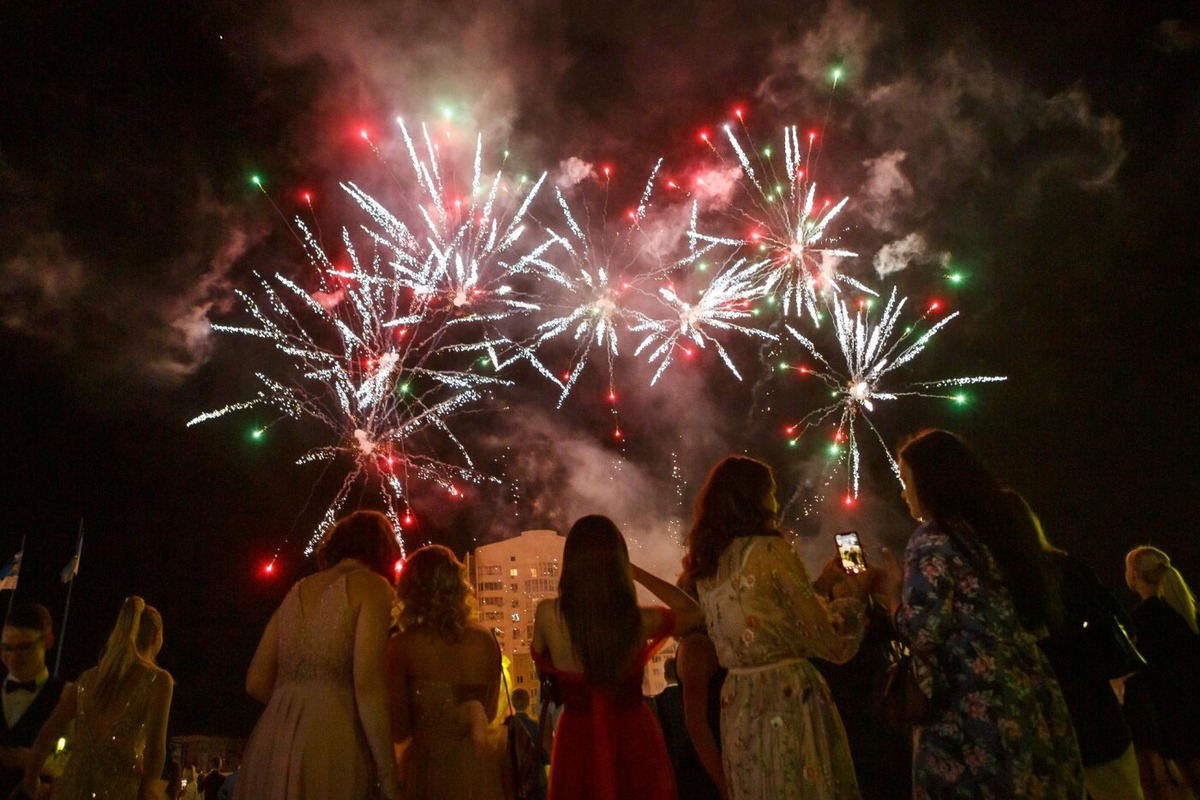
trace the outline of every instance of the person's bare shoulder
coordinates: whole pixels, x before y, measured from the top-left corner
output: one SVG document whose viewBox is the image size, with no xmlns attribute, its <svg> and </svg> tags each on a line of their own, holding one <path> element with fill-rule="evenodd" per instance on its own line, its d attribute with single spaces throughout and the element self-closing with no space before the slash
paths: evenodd
<svg viewBox="0 0 1200 800">
<path fill-rule="evenodd" d="M 393 594 L 393 587 L 384 577 L 374 572 L 365 569 L 353 571 L 347 575 L 347 587 L 352 599 L 363 600 L 381 601 L 390 604 Z"/>
</svg>

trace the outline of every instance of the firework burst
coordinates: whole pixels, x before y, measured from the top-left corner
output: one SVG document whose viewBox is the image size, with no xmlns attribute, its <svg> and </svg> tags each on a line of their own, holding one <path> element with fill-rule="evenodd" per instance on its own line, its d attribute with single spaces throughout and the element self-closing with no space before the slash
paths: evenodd
<svg viewBox="0 0 1200 800">
<path fill-rule="evenodd" d="M 735 213 L 750 229 L 744 238 L 715 237 L 693 229 L 689 235 L 693 241 L 711 245 L 751 246 L 764 256 L 758 277 L 761 282 L 761 293 L 777 296 L 781 301 L 784 315 L 807 313 L 815 324 L 820 318 L 818 306 L 825 288 L 836 292 L 840 282 L 870 294 L 876 293 L 856 280 L 832 268 L 833 259 L 856 257 L 857 253 L 830 245 L 829 226 L 848 203 L 848 198 L 817 205 L 815 184 L 802 166 L 804 158 L 796 126 L 785 128 L 783 173 L 779 172 L 768 147 L 759 155 L 752 147 L 748 153 L 730 127 L 726 124 L 724 131 L 751 189 L 747 191 L 748 207 L 738 206 Z M 808 151 L 810 158 L 815 134 L 810 134 Z"/>
<path fill-rule="evenodd" d="M 562 389 L 558 403 L 560 408 L 593 356 L 602 355 L 607 367 L 609 402 L 615 400 L 614 361 L 620 354 L 621 337 L 625 332 L 646 329 L 654 324 L 643 308 L 653 302 L 655 278 L 683 262 L 665 264 L 654 248 L 647 245 L 641 227 L 649 212 L 654 184 L 662 163 L 661 158 L 651 171 L 638 205 L 624 216 L 629 225 L 619 225 L 605 217 L 595 232 L 589 224 L 582 224 L 561 189 L 555 189 L 564 228 L 545 227 L 556 248 L 545 254 L 537 250 L 517 266 L 542 276 L 555 291 L 543 295 L 541 303 L 553 315 L 538 325 L 534 346 L 540 348 L 552 341 L 570 337 L 574 346 L 569 368 L 562 376 Z"/>
<path fill-rule="evenodd" d="M 883 449 L 894 474 L 899 477 L 898 464 L 870 418 L 877 404 L 909 396 L 945 399 L 961 403 L 967 401 L 964 393 L 947 394 L 935 390 L 1007 380 L 1001 376 L 959 377 L 908 383 L 897 381 L 895 371 L 908 364 L 923 352 L 929 343 L 959 312 L 949 314 L 915 337 L 912 325 L 896 336 L 896 328 L 907 299 L 899 298 L 894 287 L 877 324 L 871 324 L 865 302 L 853 313 L 841 296 L 831 300 L 836 337 L 845 369 L 836 369 L 811 340 L 788 324 L 787 330 L 816 360 L 818 367 L 801 366 L 793 368 L 800 373 L 818 377 L 829 389 L 834 402 L 812 411 L 786 429 L 793 445 L 810 429 L 828 422 L 834 428 L 829 451 L 844 464 L 848 473 L 847 504 L 858 497 L 860 456 L 857 427 L 860 421 L 868 427 Z M 922 322 L 940 308 L 935 302 L 922 317 Z"/>
<path fill-rule="evenodd" d="M 634 326 L 631 330 L 648 332 L 633 354 L 639 355 L 653 344 L 658 345 L 649 351 L 648 360 L 651 365 L 658 361 L 658 368 L 650 383 L 654 385 L 673 362 L 678 352 L 687 357 L 693 356 L 692 344 L 702 349 L 711 342 L 730 372 L 741 381 L 742 377 L 724 346 L 713 336 L 713 332 L 735 332 L 769 341 L 778 340 L 774 334 L 741 323 L 754 316 L 748 307 L 759 294 L 756 278 L 762 267 L 761 263 L 739 259 L 719 273 L 693 303 L 683 299 L 673 286 L 660 287 L 659 294 L 664 306 L 676 314 L 673 318 L 649 320 Z"/>
<path fill-rule="evenodd" d="M 314 420 L 331 434 L 333 442 L 306 452 L 296 463 L 349 461 L 348 472 L 308 543 L 307 553 L 336 518 L 351 489 L 362 479 L 376 486 L 389 516 L 400 531 L 413 521 L 408 502 L 410 482 L 417 480 L 437 486 L 450 497 L 461 496 L 460 484 L 488 479 L 476 470 L 468 452 L 448 425 L 450 418 L 477 405 L 489 388 L 505 382 L 476 374 L 458 363 L 453 347 L 445 343 L 446 327 L 420 298 L 382 273 L 385 268 L 377 257 L 368 264 L 361 261 L 347 233 L 342 234 L 350 267 L 334 268 L 324 251 L 301 224 L 311 254 L 328 290 L 311 294 L 283 275 L 260 279 L 261 293 L 237 292 L 254 322 L 245 326 L 214 325 L 214 329 L 268 340 L 290 363 L 284 378 L 257 374 L 262 385 L 257 397 L 196 416 L 189 426 L 242 409 L 267 408 L 294 420 Z M 447 450 L 457 455 L 456 464 L 440 459 Z"/>
<path fill-rule="evenodd" d="M 532 355 L 530 349 L 511 341 L 506 332 L 509 321 L 541 310 L 537 302 L 513 284 L 513 276 L 522 271 L 519 265 L 547 250 L 553 242 L 546 240 L 534 245 L 531 255 L 517 249 L 526 237 L 528 213 L 547 175 L 543 172 L 531 186 L 525 178 L 507 179 L 502 168 L 488 175 L 483 170 L 483 137 L 476 136 L 469 188 L 457 193 L 450 188 L 452 171 L 443 162 L 440 145 L 435 144 L 426 125 L 421 127 L 423 152 L 416 144 L 402 119 L 397 119 L 419 195 L 412 214 L 421 221 L 411 229 L 374 198 L 351 183 L 343 186 L 377 225 L 363 229 L 391 254 L 392 273 L 379 279 L 412 290 L 415 302 L 447 326 L 472 329 L 460 335 L 459 350 L 487 353 L 497 369 Z M 389 172 L 395 176 L 379 149 L 366 139 Z"/>
</svg>

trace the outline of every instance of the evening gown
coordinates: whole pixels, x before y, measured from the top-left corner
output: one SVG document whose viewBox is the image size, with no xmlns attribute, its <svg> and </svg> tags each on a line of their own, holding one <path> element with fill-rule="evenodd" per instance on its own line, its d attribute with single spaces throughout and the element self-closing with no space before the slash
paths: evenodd
<svg viewBox="0 0 1200 800">
<path fill-rule="evenodd" d="M 641 689 L 644 668 L 674 628 L 675 614 L 663 608 L 663 621 L 651 640 L 643 645 L 616 690 L 592 686 L 583 674 L 556 669 L 546 654 L 533 653 L 533 659 L 542 673 L 553 676 L 557 683 L 558 698 L 563 708 L 554 734 L 548 800 L 676 800 L 676 787 L 665 742 L 657 721 L 643 697 Z"/>
<path fill-rule="evenodd" d="M 404 753 L 401 765 L 404 798 L 408 800 L 503 800 L 503 765 L 505 740 L 502 726 L 490 726 L 484 710 L 487 697 L 497 688 L 486 684 L 457 684 L 431 679 L 413 679 L 408 683 L 414 733 Z"/>
<path fill-rule="evenodd" d="M 56 800 L 79 800 L 95 798 L 106 800 L 137 800 L 143 772 L 142 759 L 145 746 L 145 725 L 151 688 L 157 680 L 169 680 L 165 673 L 152 669 L 145 669 L 137 680 L 123 709 L 114 722 L 109 725 L 92 712 L 91 699 L 97 668 L 85 672 L 76 684 L 77 697 L 76 732 L 71 743 L 72 749 L 62 776 L 56 781 L 52 796 Z"/>
<path fill-rule="evenodd" d="M 348 572 L 331 581 L 311 608 L 302 608 L 299 584 L 293 586 L 280 607 L 278 626 L 278 666 L 275 686 L 270 699 L 247 744 L 235 792 L 237 800 L 355 800 L 367 797 L 375 781 L 372 761 L 357 710 L 353 676 L 353 660 L 356 619 L 347 593 Z"/>
<path fill-rule="evenodd" d="M 825 681 L 809 660 L 810 655 L 841 663 L 855 655 L 864 632 L 862 602 L 850 599 L 836 601 L 827 608 L 815 595 L 802 561 L 789 544 L 777 535 L 735 538 L 719 558 L 716 575 L 698 581 L 697 587 L 708 630 L 721 666 L 730 670 L 722 688 L 720 725 L 723 762 L 731 800 L 774 800 L 778 798 L 803 798 L 807 800 L 858 800 L 860 794 L 843 725 Z"/>
</svg>

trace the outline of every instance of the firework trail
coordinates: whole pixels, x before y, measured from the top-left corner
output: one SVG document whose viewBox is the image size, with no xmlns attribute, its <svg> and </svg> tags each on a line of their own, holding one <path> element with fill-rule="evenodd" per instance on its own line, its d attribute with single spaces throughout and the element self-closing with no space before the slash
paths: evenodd
<svg viewBox="0 0 1200 800">
<path fill-rule="evenodd" d="M 910 342 L 914 328 L 910 326 L 893 339 L 907 298 L 898 298 L 894 287 L 878 324 L 872 324 L 863 303 L 853 314 L 841 296 L 831 300 L 837 342 L 845 365 L 844 371 L 833 367 L 812 341 L 787 324 L 787 330 L 816 360 L 818 367 L 801 366 L 794 368 L 800 373 L 817 377 L 829 388 L 835 402 L 812 411 L 786 429 L 794 446 L 809 429 L 830 420 L 835 428 L 829 452 L 848 463 L 849 486 L 845 501 L 849 503 L 858 496 L 860 454 L 858 443 L 857 423 L 862 420 L 873 433 L 886 454 L 893 473 L 899 478 L 898 464 L 869 417 L 878 402 L 893 401 L 908 396 L 948 399 L 961 403 L 966 401 L 966 395 L 937 393 L 932 390 L 1007 380 L 1001 376 L 973 376 L 907 383 L 890 381 L 894 372 L 920 355 L 929 343 L 959 312 L 950 313 Z M 935 302 L 921 319 L 925 319 L 940 307 Z"/>
<path fill-rule="evenodd" d="M 746 192 L 751 207 L 736 207 L 736 213 L 751 229 L 745 238 L 716 237 L 693 230 L 688 234 L 692 240 L 707 245 L 752 246 L 765 256 L 758 278 L 761 282 L 761 294 L 780 297 L 785 317 L 794 311 L 798 317 L 805 312 L 815 324 L 821 319 L 818 306 L 825 287 L 836 293 L 840 282 L 874 295 L 874 291 L 849 276 L 832 270 L 828 265 L 830 257 L 857 257 L 854 252 L 829 245 L 828 228 L 849 201 L 847 197 L 832 205 L 828 202 L 816 206 L 816 185 L 801 166 L 804 156 L 795 125 L 784 129 L 784 172 L 779 173 L 768 146 L 762 152 L 762 157 L 751 147 L 749 153 L 726 124 L 724 131 L 751 188 Z M 810 134 L 808 151 L 811 156 L 815 134 Z"/>
<path fill-rule="evenodd" d="M 307 554 L 335 519 L 352 488 L 362 479 L 376 485 L 388 515 L 400 531 L 413 522 L 408 502 L 410 481 L 418 480 L 439 486 L 449 497 L 460 497 L 459 484 L 488 479 L 477 471 L 466 449 L 449 427 L 449 419 L 474 407 L 491 387 L 506 383 L 498 378 L 478 375 L 465 368 L 445 338 L 448 328 L 426 303 L 390 276 L 377 256 L 368 264 L 360 259 L 346 230 L 342 233 L 350 268 L 336 268 L 303 223 L 298 223 L 315 264 L 330 291 L 311 294 L 283 275 L 260 279 L 261 293 L 237 292 L 255 322 L 245 326 L 213 325 L 216 330 L 265 339 L 291 363 L 284 378 L 257 373 L 262 385 L 256 398 L 198 415 L 189 426 L 239 410 L 266 407 L 294 420 L 315 420 L 332 435 L 333 443 L 308 451 L 296 463 L 349 460 L 350 466 L 338 492 L 330 502 L 306 549 Z M 438 454 L 448 450 L 456 454 L 458 463 L 443 462 Z"/>
<path fill-rule="evenodd" d="M 552 341 L 569 338 L 574 344 L 569 368 L 561 375 L 560 409 L 594 355 L 602 354 L 607 367 L 609 402 L 615 401 L 614 360 L 619 356 L 622 333 L 649 328 L 655 323 L 642 308 L 653 303 L 656 278 L 685 262 L 664 263 L 639 234 L 648 214 L 655 180 L 662 165 L 661 158 L 651 171 L 638 205 L 627 213 L 628 226 L 616 226 L 605 216 L 596 231 L 574 211 L 560 188 L 555 190 L 563 226 L 561 230 L 547 224 L 546 231 L 556 248 L 546 253 L 540 247 L 516 266 L 542 277 L 553 291 L 541 295 L 540 304 L 552 315 L 537 326 L 533 347 L 540 348 Z"/>
<path fill-rule="evenodd" d="M 734 376 L 741 380 L 741 375 L 723 345 L 712 335 L 713 331 L 731 331 L 770 341 L 778 339 L 775 335 L 740 323 L 754 316 L 748 307 L 759 294 L 757 277 L 762 267 L 761 263 L 740 259 L 719 273 L 694 303 L 684 300 L 672 286 L 660 287 L 659 294 L 665 307 L 675 312 L 674 318 L 649 320 L 634 326 L 630 330 L 648 332 L 633 354 L 639 355 L 653 344 L 658 345 L 649 352 L 648 363 L 660 362 L 651 382 L 652 387 L 672 363 L 679 352 L 690 358 L 694 353 L 690 344 L 702 349 L 710 342 Z"/>
<path fill-rule="evenodd" d="M 549 239 L 536 244 L 531 254 L 518 251 L 518 244 L 525 238 L 529 211 L 546 177 L 545 172 L 529 187 L 525 179 L 506 179 L 502 168 L 488 175 L 483 172 L 483 138 L 477 135 L 469 189 L 456 194 L 450 187 L 451 174 L 426 126 L 422 125 L 423 152 L 418 148 L 402 118 L 397 120 L 420 196 L 412 214 L 421 221 L 413 230 L 381 203 L 352 183 L 342 185 L 377 225 L 374 229 L 363 227 L 379 246 L 391 253 L 393 273 L 380 279 L 411 289 L 417 303 L 448 327 L 468 327 L 457 347 L 464 352 L 486 352 L 497 370 L 516 360 L 532 360 L 532 350 L 511 340 L 505 330 L 511 320 L 539 311 L 539 304 L 511 281 L 525 259 L 542 254 L 554 243 Z M 377 147 L 364 136 L 391 176 L 400 182 Z M 550 375 L 540 364 L 534 364 L 541 372 Z"/>
</svg>

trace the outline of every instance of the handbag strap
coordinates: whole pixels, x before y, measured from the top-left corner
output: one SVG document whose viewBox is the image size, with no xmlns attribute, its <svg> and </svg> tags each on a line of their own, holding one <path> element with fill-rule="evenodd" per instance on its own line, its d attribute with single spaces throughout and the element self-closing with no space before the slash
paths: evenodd
<svg viewBox="0 0 1200 800">
<path fill-rule="evenodd" d="M 507 707 L 509 712 L 508 719 L 513 720 L 515 716 L 515 710 L 512 703 L 512 698 L 509 685 L 508 676 L 503 664 L 503 652 L 494 628 L 491 632 L 499 653 L 501 661 L 500 666 L 501 675 L 507 701 Z"/>
</svg>

